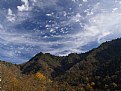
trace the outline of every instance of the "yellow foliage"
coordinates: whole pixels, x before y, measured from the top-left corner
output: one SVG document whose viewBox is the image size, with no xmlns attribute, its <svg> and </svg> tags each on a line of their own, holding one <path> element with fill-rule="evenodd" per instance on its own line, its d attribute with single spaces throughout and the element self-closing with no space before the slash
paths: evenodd
<svg viewBox="0 0 121 91">
<path fill-rule="evenodd" d="M 85 91 L 85 90 L 82 86 L 79 91 Z"/>
<path fill-rule="evenodd" d="M 35 74 L 35 78 L 39 79 L 40 80 L 46 80 L 46 78 L 42 73 L 38 72 Z"/>
<path fill-rule="evenodd" d="M 86 87 L 88 90 L 92 90 L 94 88 L 88 83 Z"/>
<path fill-rule="evenodd" d="M 49 79 L 48 82 L 50 83 L 54 82 L 53 81 Z"/>
<path fill-rule="evenodd" d="M 114 81 L 112 84 L 113 87 L 117 87 L 117 85 Z"/>
<path fill-rule="evenodd" d="M 18 82 L 18 80 L 14 77 L 10 79 L 11 82 L 17 84 Z"/>
<path fill-rule="evenodd" d="M 89 81 L 89 78 L 87 77 L 84 79 L 87 81 Z"/>
<path fill-rule="evenodd" d="M 90 83 L 91 86 L 95 86 L 95 83 L 93 82 Z"/>
</svg>

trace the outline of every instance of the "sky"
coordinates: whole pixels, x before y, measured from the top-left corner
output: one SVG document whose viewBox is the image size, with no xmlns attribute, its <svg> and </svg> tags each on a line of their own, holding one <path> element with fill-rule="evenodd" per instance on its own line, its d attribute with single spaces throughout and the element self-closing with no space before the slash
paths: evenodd
<svg viewBox="0 0 121 91">
<path fill-rule="evenodd" d="M 121 0 L 0 0 L 0 59 L 3 60 L 14 63 L 22 63 L 27 61 L 39 52 L 48 53 L 59 56 L 63 56 L 67 55 L 71 53 L 82 53 L 90 50 L 98 46 L 102 43 L 113 39 L 120 38 L 121 36 Z"/>
</svg>

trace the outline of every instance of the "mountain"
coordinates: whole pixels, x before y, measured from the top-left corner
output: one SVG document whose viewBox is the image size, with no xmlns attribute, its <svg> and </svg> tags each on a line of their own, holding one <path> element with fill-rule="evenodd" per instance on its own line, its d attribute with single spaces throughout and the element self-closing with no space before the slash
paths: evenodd
<svg viewBox="0 0 121 91">
<path fill-rule="evenodd" d="M 77 63 L 84 58 L 85 54 L 80 54 L 82 55 L 78 54 L 75 53 L 71 54 L 70 54 L 67 56 L 65 56 L 61 57 L 52 55 L 48 53 L 42 54 L 44 53 L 40 53 L 36 55 L 34 56 L 36 57 L 34 57 L 27 62 L 23 64 L 21 64 L 21 69 L 23 73 L 24 74 L 28 74 L 35 73 L 39 71 L 40 71 L 45 74 L 46 74 L 47 71 L 49 75 L 49 76 L 54 77 L 55 77 L 64 73 L 65 73 L 66 69 L 67 70 L 75 64 Z"/>
<path fill-rule="evenodd" d="M 73 86 L 80 86 L 85 89 L 86 89 L 86 91 L 90 89 L 101 90 L 106 90 L 106 91 L 110 89 L 112 91 L 116 90 L 120 90 L 121 88 L 121 78 L 120 80 L 121 72 L 121 39 L 116 39 L 118 40 L 109 41 L 111 42 L 106 42 L 101 45 L 97 48 L 90 51 L 88 55 L 82 60 L 73 66 L 67 71 L 66 72 L 63 76 L 57 78 L 67 82 Z M 91 87 L 92 82 L 95 85 Z"/>
<path fill-rule="evenodd" d="M 1 73 L 3 77 L 5 77 L 4 81 L 8 80 L 7 86 L 11 86 L 10 87 L 6 87 L 3 83 L 4 88 L 8 90 L 6 91 L 14 91 L 9 89 L 12 88 L 16 91 L 66 91 L 120 91 L 121 87 L 121 42 L 121 38 L 118 39 L 106 42 L 102 44 L 97 48 L 91 50 L 91 51 L 84 53 L 80 54 L 74 53 L 70 54 L 67 56 L 55 56 L 48 53 L 44 53 L 46 54 L 40 52 L 27 62 L 18 65 L 9 63 L 2 61 L 0 61 L 0 62 L 3 66 L 0 68 L 2 69 Z M 19 85 L 14 84 L 17 83 Z"/>
</svg>

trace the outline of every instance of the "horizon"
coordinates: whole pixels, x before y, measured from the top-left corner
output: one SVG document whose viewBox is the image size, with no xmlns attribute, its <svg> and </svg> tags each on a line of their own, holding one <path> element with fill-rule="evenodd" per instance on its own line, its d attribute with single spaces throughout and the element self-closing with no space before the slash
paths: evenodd
<svg viewBox="0 0 121 91">
<path fill-rule="evenodd" d="M 41 53 L 45 55 L 48 54 L 53 55 L 51 56 L 62 57 L 67 57 L 72 54 L 76 54 L 79 55 L 87 53 L 93 50 L 94 49 L 98 48 L 104 43 L 105 43 L 117 40 L 117 39 L 121 39 L 121 36 L 120 38 L 109 40 L 111 41 L 106 41 L 102 43 L 98 46 L 87 51 L 82 53 L 72 53 L 65 55 L 60 55 L 62 56 L 52 54 L 50 53 L 46 53 L 40 52 L 36 54 L 29 59 L 23 62 L 17 63 L 16 61 L 15 63 L 10 61 L 9 59 L 9 61 L 5 60 L 0 60 L 0 61 L 9 62 L 10 63 L 19 65 L 29 61 L 34 57 L 39 54 Z"/>
<path fill-rule="evenodd" d="M 108 1 L 100 0 L 45 0 L 47 1 L 41 0 L 1 0 L 0 3 L 0 52 L 0 59 L 8 62 L 15 63 L 22 63 L 27 61 L 32 58 L 32 57 L 38 53 L 42 52 L 43 53 L 49 53 L 53 55 L 61 56 L 65 56 L 71 53 L 83 53 L 92 50 L 92 49 L 97 47 L 101 44 L 107 41 L 110 41 L 121 37 L 121 30 L 120 32 L 121 24 L 121 1 L 119 0 L 112 0 Z"/>
</svg>

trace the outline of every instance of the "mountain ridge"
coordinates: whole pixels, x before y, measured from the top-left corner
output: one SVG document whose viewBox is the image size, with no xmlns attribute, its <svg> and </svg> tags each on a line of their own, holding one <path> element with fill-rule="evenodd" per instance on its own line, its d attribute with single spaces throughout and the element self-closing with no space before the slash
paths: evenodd
<svg viewBox="0 0 121 91">
<path fill-rule="evenodd" d="M 121 75 L 121 38 L 119 38 L 117 39 L 103 43 L 98 47 L 91 50 L 85 53 L 80 54 L 74 53 L 67 55 L 69 56 L 65 56 L 59 57 L 61 56 L 55 56 L 48 53 L 43 54 L 42 52 L 41 52 L 36 55 L 31 59 L 29 61 L 22 64 L 16 65 L 10 63 L 4 62 L 1 63 L 5 65 L 8 69 L 11 64 L 12 68 L 13 66 L 17 67 L 16 70 L 20 70 L 19 71 L 17 74 L 17 75 L 19 78 L 18 73 L 24 79 L 26 76 L 33 80 L 33 78 L 35 83 L 36 81 L 36 80 L 34 76 L 37 74 L 37 77 L 41 77 L 49 79 L 46 81 L 49 81 L 50 80 L 54 82 L 50 84 L 53 85 L 57 84 L 55 85 L 61 90 L 54 90 L 57 91 L 71 91 L 72 89 L 75 91 L 79 91 L 81 90 L 79 89 L 84 89 L 80 91 L 84 91 L 99 90 L 101 91 L 108 90 L 114 91 L 115 90 L 120 90 L 121 88 L 121 79 L 119 79 Z M 45 87 L 47 86 L 45 85 L 44 85 Z M 32 90 L 27 90 L 30 91 Z"/>
</svg>

